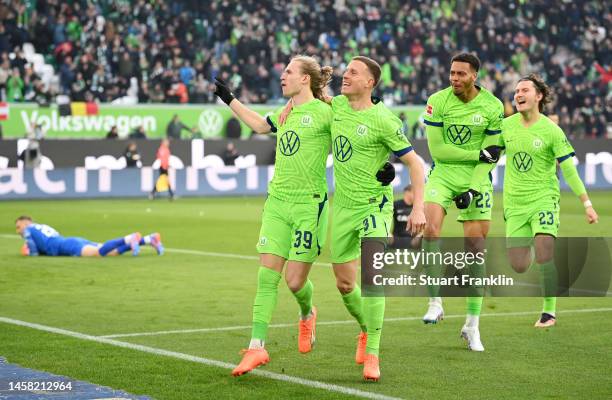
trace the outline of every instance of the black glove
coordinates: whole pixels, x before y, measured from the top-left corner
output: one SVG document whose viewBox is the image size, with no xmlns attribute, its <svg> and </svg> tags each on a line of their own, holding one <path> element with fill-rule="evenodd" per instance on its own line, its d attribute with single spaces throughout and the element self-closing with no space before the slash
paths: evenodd
<svg viewBox="0 0 612 400">
<path fill-rule="evenodd" d="M 471 203 L 474 198 L 480 194 L 480 193 L 472 189 L 469 189 L 469 190 L 460 194 L 453 199 L 458 209 L 467 209 Z"/>
<path fill-rule="evenodd" d="M 387 186 L 394 180 L 395 176 L 395 170 L 392 164 L 388 162 L 386 162 L 380 170 L 376 173 L 376 177 L 379 182 L 381 182 L 382 186 Z"/>
<path fill-rule="evenodd" d="M 222 100 L 225 104 L 229 105 L 234 98 L 235 98 L 228 85 L 221 79 L 217 77 L 215 79 L 215 89 L 214 94 Z"/>
<path fill-rule="evenodd" d="M 503 146 L 492 145 L 487 147 L 484 149 L 480 150 L 479 158 L 481 162 L 490 163 L 498 163 L 501 153 L 504 148 Z"/>
</svg>

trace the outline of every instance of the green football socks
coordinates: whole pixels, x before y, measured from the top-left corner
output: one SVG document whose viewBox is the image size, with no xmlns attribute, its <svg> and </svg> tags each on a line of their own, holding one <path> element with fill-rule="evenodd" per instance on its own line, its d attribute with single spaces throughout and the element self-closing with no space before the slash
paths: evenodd
<svg viewBox="0 0 612 400">
<path fill-rule="evenodd" d="M 476 316 L 480 316 L 483 301 L 484 291 L 484 286 L 470 286 L 468 289 L 468 297 L 466 298 L 467 314 L 469 315 Z M 485 264 L 483 263 L 481 264 L 473 264 L 469 267 L 469 271 L 470 277 L 475 278 L 485 278 Z"/>
<path fill-rule="evenodd" d="M 300 308 L 300 312 L 302 317 L 308 317 L 312 309 L 313 283 L 308 279 L 302 288 L 298 292 L 292 292 L 297 301 Z"/>
<path fill-rule="evenodd" d="M 556 268 L 553 260 L 540 264 L 535 264 L 535 266 L 540 272 L 540 276 L 544 299 L 543 312 L 554 316 L 556 309 L 556 298 L 558 283 L 558 277 Z"/>
<path fill-rule="evenodd" d="M 436 263 L 425 263 L 424 266 L 427 276 L 434 278 L 439 278 L 443 276 L 443 270 L 442 266 Z M 440 243 L 439 239 L 430 240 L 424 239 L 422 242 L 422 247 L 425 253 L 436 253 L 440 252 Z M 428 290 L 430 298 L 439 297 L 440 289 L 439 285 L 429 285 Z"/>
<path fill-rule="evenodd" d="M 253 314 L 252 339 L 258 339 L 263 343 L 266 339 L 269 324 L 271 320 L 272 314 L 277 302 L 278 292 L 278 286 L 281 278 L 281 274 L 267 267 L 259 267 L 258 276 L 257 290 L 253 306 Z"/>
<path fill-rule="evenodd" d="M 361 296 L 361 291 L 360 287 L 356 285 L 354 289 L 350 292 L 342 295 L 342 299 L 346 308 L 351 315 L 355 318 L 361 327 L 362 331 L 366 332 L 366 324 L 364 316 L 363 304 L 363 300 Z"/>
<path fill-rule="evenodd" d="M 367 338 L 366 353 L 378 356 L 385 309 L 385 303 L 386 305 L 385 297 L 365 297 L 363 300 L 363 308 L 366 326 L 367 326 Z"/>
</svg>

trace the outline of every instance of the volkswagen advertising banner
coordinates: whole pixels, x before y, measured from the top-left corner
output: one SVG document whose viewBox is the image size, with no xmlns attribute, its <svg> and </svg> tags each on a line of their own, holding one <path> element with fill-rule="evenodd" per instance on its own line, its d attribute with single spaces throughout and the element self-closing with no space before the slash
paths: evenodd
<svg viewBox="0 0 612 400">
<path fill-rule="evenodd" d="M 97 107 L 95 115 L 60 115 L 59 107 L 55 105 L 44 107 L 34 104 L 10 103 L 8 113 L 8 119 L 2 123 L 4 138 L 22 138 L 33 129 L 33 123 L 41 126 L 46 138 L 104 138 L 112 126 L 117 126 L 120 137 L 127 137 L 131 131 L 142 126 L 148 138 L 160 138 L 166 136 L 166 127 L 174 115 L 178 115 L 180 122 L 195 130 L 195 136 L 202 138 L 217 138 L 226 136 L 227 121 L 233 116 L 229 107 L 211 104 L 191 105 L 163 104 L 145 104 L 133 106 L 102 104 Z M 423 111 L 423 106 L 391 107 L 396 114 L 405 113 L 411 126 L 415 123 Z M 252 108 L 264 116 L 282 106 L 252 105 Z M 251 129 L 242 123 L 241 137 L 248 138 L 251 134 Z"/>
</svg>

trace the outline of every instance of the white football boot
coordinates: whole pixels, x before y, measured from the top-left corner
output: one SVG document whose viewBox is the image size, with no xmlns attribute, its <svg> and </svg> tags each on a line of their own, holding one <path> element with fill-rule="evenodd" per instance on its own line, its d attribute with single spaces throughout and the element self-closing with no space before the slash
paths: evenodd
<svg viewBox="0 0 612 400">
<path fill-rule="evenodd" d="M 441 297 L 432 297 L 429 301 L 429 306 L 427 311 L 422 320 L 426 324 L 435 324 L 439 321 L 443 320 L 444 312 L 442 305 L 442 301 Z"/>
<path fill-rule="evenodd" d="M 467 341 L 468 350 L 481 352 L 485 350 L 481 342 L 480 337 L 478 326 L 474 326 L 470 327 L 466 325 L 464 325 L 461 331 L 461 337 Z"/>
</svg>

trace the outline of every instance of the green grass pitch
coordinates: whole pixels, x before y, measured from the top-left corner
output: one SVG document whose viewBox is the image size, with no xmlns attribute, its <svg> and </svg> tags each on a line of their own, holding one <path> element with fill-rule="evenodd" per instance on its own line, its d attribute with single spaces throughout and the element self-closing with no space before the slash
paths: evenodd
<svg viewBox="0 0 612 400">
<path fill-rule="evenodd" d="M 465 306 L 464 299 L 445 300 L 447 318 L 436 326 L 425 326 L 419 321 L 426 308 L 425 298 L 392 298 L 387 301 L 386 321 L 381 344 L 381 382 L 362 382 L 362 368 L 353 362 L 358 328 L 343 307 L 330 266 L 316 265 L 311 273 L 319 315 L 316 349 L 304 356 L 297 351 L 297 304 L 281 282 L 279 301 L 271 323 L 289 326 L 271 327 L 267 344 L 272 362 L 259 370 L 278 374 L 231 377 L 228 365 L 240 361 L 239 350 L 247 346 L 258 263 L 255 251 L 263 198 L 210 198 L 169 201 L 123 200 L 0 202 L 0 317 L 58 328 L 90 336 L 76 337 L 0 322 L 0 355 L 10 362 L 159 399 L 248 399 L 273 398 L 312 399 L 374 397 L 450 399 L 463 398 L 529 399 L 552 398 L 594 399 L 611 398 L 610 362 L 612 354 L 612 298 L 563 298 L 558 300 L 558 326 L 544 331 L 532 328 L 541 308 L 540 298 L 485 298 L 480 330 L 486 353 L 468 352 L 459 337 Z M 146 247 L 139 257 L 126 256 L 104 259 L 19 257 L 20 240 L 14 233 L 14 219 L 21 214 L 30 214 L 38 221 L 53 226 L 66 236 L 82 236 L 99 242 L 138 230 L 143 233 L 160 231 L 168 251 L 162 258 Z M 612 236 L 612 192 L 595 192 L 591 195 L 600 217 L 600 224 L 587 226 L 580 203 L 572 194 L 564 193 L 561 206 L 561 236 Z M 95 341 L 99 336 L 206 328 L 211 330 L 111 338 L 117 341 L 175 353 L 162 355 Z M 497 196 L 491 234 L 502 236 L 501 198 Z M 462 234 L 453 211 L 445 222 L 444 235 Z M 319 261 L 327 264 L 330 255 L 327 248 Z"/>
</svg>

